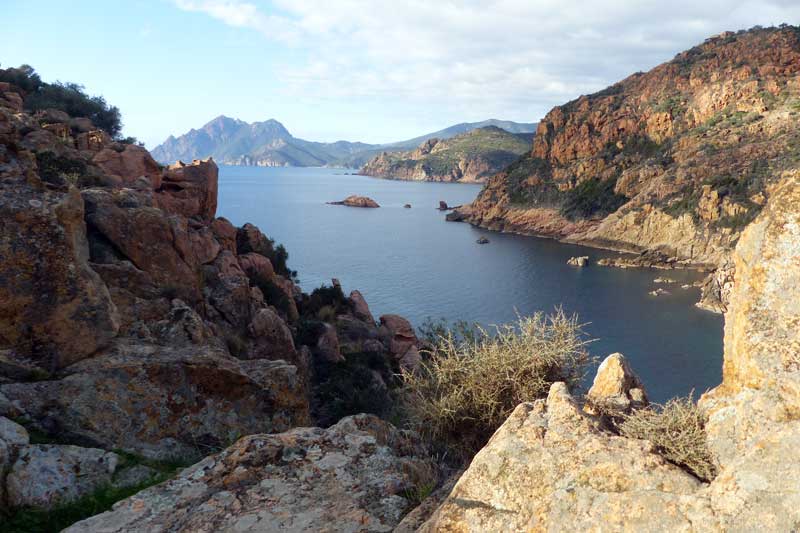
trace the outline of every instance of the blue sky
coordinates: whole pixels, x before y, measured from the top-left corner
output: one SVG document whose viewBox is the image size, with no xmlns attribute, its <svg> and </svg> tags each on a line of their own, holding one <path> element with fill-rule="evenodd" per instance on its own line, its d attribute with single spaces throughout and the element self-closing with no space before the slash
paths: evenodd
<svg viewBox="0 0 800 533">
<path fill-rule="evenodd" d="M 552 106 L 604 87 L 637 70 L 647 70 L 713 34 L 760 24 L 800 23 L 800 3 L 796 0 L 751 1 L 721 0 L 655 2 L 647 0 L 470 0 L 433 2 L 429 0 L 156 0 L 108 1 L 3 0 L 3 32 L 0 53 L 2 67 L 31 63 L 46 80 L 77 81 L 122 109 L 126 135 L 134 135 L 153 147 L 170 134 L 180 134 L 221 114 L 252 121 L 276 118 L 296 136 L 318 141 L 349 140 L 381 143 L 409 138 L 459 122 L 498 118 L 527 122 L 539 120 Z"/>
</svg>

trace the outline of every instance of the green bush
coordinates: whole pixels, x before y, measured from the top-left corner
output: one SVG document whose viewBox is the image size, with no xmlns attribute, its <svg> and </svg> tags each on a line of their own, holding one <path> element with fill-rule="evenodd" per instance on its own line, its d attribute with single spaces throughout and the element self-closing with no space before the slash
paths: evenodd
<svg viewBox="0 0 800 533">
<path fill-rule="evenodd" d="M 561 210 L 561 214 L 571 220 L 589 218 L 596 215 L 605 216 L 617 210 L 628 200 L 626 196 L 614 193 L 616 179 L 599 180 L 589 179 L 579 184 L 565 193 Z"/>
<path fill-rule="evenodd" d="M 323 360 L 315 361 L 313 376 L 312 414 L 316 424 L 326 427 L 336 423 L 343 417 L 361 413 L 371 413 L 383 418 L 388 417 L 394 405 L 388 386 L 392 384 L 393 376 L 385 355 L 380 353 L 358 353 L 348 355 L 345 362 L 333 363 Z"/>
<path fill-rule="evenodd" d="M 37 164 L 40 178 L 49 183 L 60 185 L 64 185 L 68 183 L 76 185 L 86 173 L 87 166 L 84 161 L 57 155 L 54 152 L 48 151 L 36 153 Z"/>
<path fill-rule="evenodd" d="M 51 108 L 63 111 L 73 117 L 87 117 L 99 128 L 103 129 L 111 136 L 115 138 L 121 133 L 122 125 L 120 112 L 118 107 L 109 105 L 102 96 L 91 96 L 86 93 L 84 87 L 74 83 L 57 81 L 53 83 L 43 82 L 33 68 L 28 65 L 23 65 L 17 68 L 0 69 L 0 81 L 13 83 L 25 91 L 24 106 L 26 110 L 32 112 Z"/>
<path fill-rule="evenodd" d="M 690 396 L 672 399 L 662 406 L 654 406 L 636 411 L 632 414 L 627 416 L 619 427 L 622 434 L 627 437 L 651 441 L 657 452 L 668 460 L 686 469 L 699 478 L 708 481 L 712 480 L 716 475 L 716 467 L 706 443 L 705 418 Z"/>
<path fill-rule="evenodd" d="M 439 337 L 429 351 L 425 350 L 423 361 L 416 372 L 403 371 L 402 405 L 410 426 L 429 438 L 432 444 L 445 447 L 450 457 L 465 462 L 483 446 L 519 403 L 545 397 L 552 382 L 564 381 L 571 389 L 580 386 L 589 357 L 585 348 L 587 343 L 576 317 L 568 317 L 560 310 L 548 318 L 541 314 L 521 318 L 514 324 L 499 326 L 491 332 L 478 328 L 474 336 L 460 337 L 450 331 Z"/>
<path fill-rule="evenodd" d="M 349 301 L 339 286 L 328 286 L 324 285 L 314 289 L 310 295 L 304 297 L 300 307 L 301 314 L 309 317 L 314 316 L 318 316 L 321 310 L 326 309 L 325 313 L 329 315 L 333 313 L 334 315 L 350 311 L 351 307 Z"/>
</svg>

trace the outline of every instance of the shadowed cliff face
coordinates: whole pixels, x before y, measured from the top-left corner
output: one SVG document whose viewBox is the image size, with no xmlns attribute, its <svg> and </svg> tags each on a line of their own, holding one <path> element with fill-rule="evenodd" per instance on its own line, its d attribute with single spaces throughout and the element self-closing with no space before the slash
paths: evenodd
<svg viewBox="0 0 800 533">
<path fill-rule="evenodd" d="M 490 179 L 480 196 L 462 215 L 469 222 L 493 229 L 545 235 L 572 241 L 632 251 L 656 250 L 686 263 L 716 265 L 730 251 L 744 226 L 756 216 L 765 203 L 767 187 L 800 161 L 800 34 L 796 27 L 761 29 L 719 35 L 644 74 L 638 73 L 606 89 L 552 109 L 539 125 L 530 154 Z"/>
</svg>

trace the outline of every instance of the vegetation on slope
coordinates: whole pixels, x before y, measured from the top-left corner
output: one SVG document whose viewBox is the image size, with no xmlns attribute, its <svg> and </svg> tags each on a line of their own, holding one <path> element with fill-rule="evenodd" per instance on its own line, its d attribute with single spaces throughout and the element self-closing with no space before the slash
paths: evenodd
<svg viewBox="0 0 800 533">
<path fill-rule="evenodd" d="M 562 381 L 572 388 L 578 388 L 590 359 L 586 349 L 587 341 L 575 316 L 569 317 L 560 310 L 550 316 L 539 314 L 530 317 L 521 317 L 516 324 L 498 326 L 493 332 L 476 327 L 458 334 L 450 330 L 438 333 L 420 368 L 414 372 L 404 372 L 404 409 L 412 427 L 428 437 L 432 442 L 445 447 L 451 457 L 465 462 L 479 450 L 519 403 L 545 397 L 552 383 Z"/>
<path fill-rule="evenodd" d="M 57 81 L 53 83 L 44 83 L 31 65 L 22 65 L 16 68 L 0 69 L 0 82 L 6 82 L 14 84 L 24 91 L 24 106 L 25 110 L 32 113 L 43 109 L 55 109 L 65 112 L 72 117 L 85 117 L 90 119 L 95 126 L 104 130 L 113 138 L 119 137 L 122 127 L 120 111 L 116 106 L 109 105 L 102 96 L 91 96 L 86 93 L 83 86 L 75 83 Z"/>
</svg>

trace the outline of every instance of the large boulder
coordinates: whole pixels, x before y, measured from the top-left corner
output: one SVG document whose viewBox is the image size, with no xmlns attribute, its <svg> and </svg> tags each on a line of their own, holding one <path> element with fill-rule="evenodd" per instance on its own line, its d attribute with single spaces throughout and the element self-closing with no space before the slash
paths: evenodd
<svg viewBox="0 0 800 533">
<path fill-rule="evenodd" d="M 112 181 L 116 186 L 129 186 L 141 177 L 146 178 L 152 188 L 157 189 L 161 186 L 162 180 L 160 167 L 145 148 L 134 144 L 126 144 L 102 149 L 93 155 L 92 162 L 100 168 Z"/>
<path fill-rule="evenodd" d="M 0 303 L 0 348 L 10 347 L 15 358 L 27 358 L 49 371 L 61 368 L 89 356 L 108 344 L 116 335 L 119 327 L 117 310 L 104 283 L 89 264 L 89 250 L 84 219 L 84 204 L 78 191 L 74 188 L 65 193 L 38 188 L 20 179 L 3 181 L 0 186 Z"/>
<path fill-rule="evenodd" d="M 349 296 L 349 301 L 353 309 L 354 316 L 359 319 L 374 324 L 375 320 L 370 310 L 368 305 L 361 292 L 357 290 L 352 290 Z"/>
<path fill-rule="evenodd" d="M 38 428 L 72 440 L 109 449 L 121 449 L 154 458 L 197 458 L 223 447 L 239 436 L 264 431 L 282 431 L 308 422 L 308 406 L 304 381 L 295 367 L 282 361 L 255 360 L 241 361 L 206 347 L 190 346 L 184 348 L 121 344 L 108 354 L 83 361 L 65 370 L 68 375 L 60 380 L 1 385 L 0 391 L 21 415 L 30 420 Z"/>
<path fill-rule="evenodd" d="M 420 530 L 424 532 L 551 531 L 585 531 L 601 529 L 605 531 L 692 531 L 694 524 L 704 523 L 705 530 L 714 531 L 715 519 L 707 502 L 692 503 L 690 497 L 702 486 L 699 480 L 656 455 L 648 442 L 629 439 L 605 432 L 598 420 L 583 413 L 562 382 L 551 387 L 548 399 L 519 405 L 488 443 L 476 456 L 445 501 Z M 696 507 L 694 517 L 687 516 L 691 507 Z"/>
<path fill-rule="evenodd" d="M 177 213 L 187 217 L 198 217 L 206 221 L 210 221 L 214 219 L 217 207 L 218 175 L 218 168 L 213 159 L 209 158 L 204 160 L 195 160 L 190 164 L 185 164 L 180 161 L 166 169 L 163 174 L 163 179 L 160 187 L 153 187 L 159 190 L 155 198 L 158 206 L 171 213 Z"/>
<path fill-rule="evenodd" d="M 419 341 L 416 335 L 413 327 L 408 320 L 398 315 L 388 314 L 380 317 L 380 334 L 392 357 L 406 369 L 412 369 L 416 367 L 420 360 L 420 356 L 418 351 Z"/>
<path fill-rule="evenodd" d="M 620 353 L 615 353 L 610 355 L 600 364 L 592 385 L 586 396 L 587 401 L 586 410 L 592 413 L 620 417 L 630 413 L 633 409 L 645 407 L 648 403 L 647 396 L 641 381 L 632 369 L 626 358 Z"/>
<path fill-rule="evenodd" d="M 401 431 L 372 415 L 358 415 L 343 419 L 331 428 L 299 428 L 280 434 L 247 436 L 218 455 L 212 456 L 185 470 L 175 479 L 141 492 L 116 505 L 113 510 L 82 521 L 67 529 L 66 533 L 120 533 L 128 531 L 258 532 L 273 531 L 312 532 L 322 531 L 389 532 L 413 504 L 403 495 L 423 481 L 423 477 L 432 467 L 422 459 L 424 451 L 413 434 Z"/>
<path fill-rule="evenodd" d="M 8 503 L 12 507 L 28 506 L 49 509 L 79 498 L 109 484 L 121 458 L 116 454 L 99 449 L 65 445 L 29 445 L 22 449 L 7 476 L 6 481 Z"/>
</svg>

